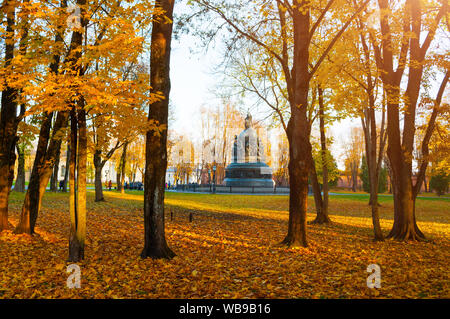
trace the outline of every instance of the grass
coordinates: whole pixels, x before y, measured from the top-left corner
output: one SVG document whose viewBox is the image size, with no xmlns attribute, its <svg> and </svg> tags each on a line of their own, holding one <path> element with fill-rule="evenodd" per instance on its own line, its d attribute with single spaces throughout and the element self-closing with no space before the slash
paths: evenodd
<svg viewBox="0 0 450 319">
<path fill-rule="evenodd" d="M 69 289 L 65 288 L 68 227 L 68 195 L 60 193 L 46 193 L 38 221 L 37 236 L 14 235 L 9 231 L 0 234 L 0 268 L 4 270 L 0 276 L 0 298 L 420 298 L 449 298 L 448 261 L 450 257 L 450 202 L 438 198 L 417 200 L 417 215 L 418 225 L 428 238 L 428 242 L 373 242 L 370 209 L 364 196 L 344 195 L 330 196 L 331 225 L 308 225 L 308 248 L 288 249 L 279 245 L 287 231 L 288 211 L 288 196 L 186 194 L 166 192 L 166 236 L 169 245 L 177 255 L 172 261 L 164 261 L 138 258 L 143 245 L 143 192 L 132 191 L 122 194 L 115 191 L 105 191 L 106 202 L 94 203 L 94 192 L 88 191 L 88 229 L 85 260 L 79 264 L 82 270 L 82 289 Z M 382 271 L 382 288 L 375 290 L 366 287 L 367 266 L 373 263 L 380 264 Z M 385 235 L 392 226 L 393 198 L 385 197 L 380 208 L 381 225 Z M 17 222 L 24 194 L 12 192 L 10 221 L 14 226 Z M 314 202 L 310 197 L 308 211 L 308 221 L 314 218 Z M 188 220 L 191 212 L 194 216 L 192 224 Z M 170 219 L 169 211 L 173 212 L 174 219 Z"/>
</svg>

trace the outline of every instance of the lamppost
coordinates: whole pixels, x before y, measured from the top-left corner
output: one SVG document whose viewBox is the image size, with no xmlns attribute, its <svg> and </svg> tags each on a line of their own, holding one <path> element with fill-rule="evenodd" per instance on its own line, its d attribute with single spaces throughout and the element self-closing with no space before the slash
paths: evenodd
<svg viewBox="0 0 450 319">
<path fill-rule="evenodd" d="M 208 178 L 209 182 L 208 180 L 210 187 L 210 193 L 211 191 L 211 169 L 208 169 Z"/>
<path fill-rule="evenodd" d="M 105 172 L 105 180 L 106 184 L 105 185 L 108 185 L 108 178 L 109 172 L 108 168 Z M 107 190 L 107 186 L 105 187 Z"/>
<path fill-rule="evenodd" d="M 217 192 L 216 191 L 216 167 L 214 164 L 213 169 L 213 193 Z"/>
</svg>

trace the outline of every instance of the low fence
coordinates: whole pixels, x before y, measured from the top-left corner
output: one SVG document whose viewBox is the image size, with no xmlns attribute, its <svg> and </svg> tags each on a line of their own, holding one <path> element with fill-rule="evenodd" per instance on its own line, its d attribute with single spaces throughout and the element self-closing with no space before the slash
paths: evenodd
<svg viewBox="0 0 450 319">
<path fill-rule="evenodd" d="M 273 188 L 263 187 L 242 187 L 230 186 L 207 184 L 180 184 L 173 188 L 177 191 L 186 192 L 212 193 L 237 193 L 266 194 L 270 193 L 275 194 L 289 194 L 289 187 L 277 187 Z"/>
</svg>

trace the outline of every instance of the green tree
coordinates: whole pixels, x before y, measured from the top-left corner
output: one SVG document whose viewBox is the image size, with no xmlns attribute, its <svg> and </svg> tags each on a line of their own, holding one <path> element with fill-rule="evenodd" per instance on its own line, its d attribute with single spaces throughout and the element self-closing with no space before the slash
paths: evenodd
<svg viewBox="0 0 450 319">
<path fill-rule="evenodd" d="M 448 191 L 449 188 L 450 176 L 447 172 L 440 171 L 439 172 L 433 175 L 430 180 L 430 187 L 434 190 L 435 190 L 438 196 L 440 196 L 444 194 Z"/>
<path fill-rule="evenodd" d="M 379 179 L 378 190 L 379 193 L 383 193 L 387 191 L 387 169 L 386 167 L 382 167 L 380 171 Z"/>
<path fill-rule="evenodd" d="M 336 161 L 329 150 L 327 149 L 325 153 L 326 168 L 328 169 L 328 182 L 330 187 L 335 187 L 340 176 Z M 321 157 L 322 151 L 317 148 L 313 149 L 313 157 L 315 164 L 318 181 L 321 186 L 323 186 L 323 167 L 325 166 L 322 162 L 322 155 Z"/>
<path fill-rule="evenodd" d="M 365 155 L 362 156 L 361 165 L 361 171 L 360 176 L 363 186 L 363 190 L 368 193 L 370 193 L 370 183 L 369 172 L 367 162 Z M 381 167 L 379 176 L 378 187 L 378 193 L 382 193 L 386 192 L 387 188 L 387 170 L 385 167 Z"/>
</svg>

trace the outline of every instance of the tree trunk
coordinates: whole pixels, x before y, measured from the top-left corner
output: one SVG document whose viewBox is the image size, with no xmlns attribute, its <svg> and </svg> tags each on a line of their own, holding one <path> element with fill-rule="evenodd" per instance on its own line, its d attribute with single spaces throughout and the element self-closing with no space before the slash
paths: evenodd
<svg viewBox="0 0 450 319">
<path fill-rule="evenodd" d="M 123 149 L 121 157 L 120 166 L 120 171 L 121 169 L 120 176 L 120 180 L 118 181 L 118 185 L 121 184 L 120 185 L 120 191 L 123 195 L 125 193 L 124 186 L 126 167 L 126 160 L 127 152 L 128 142 L 125 142 L 123 146 Z M 119 189 L 119 185 L 118 187 L 118 191 Z"/>
<path fill-rule="evenodd" d="M 118 171 L 116 173 L 116 183 L 117 187 L 116 187 L 118 191 L 121 191 L 121 182 L 120 184 L 121 178 L 121 167 L 119 164 Z"/>
<path fill-rule="evenodd" d="M 19 138 L 17 137 L 16 136 L 14 143 L 10 152 L 9 174 L 8 177 L 8 184 L 9 192 L 10 190 L 11 192 L 14 179 L 15 164 L 16 158 L 15 147 L 16 149 L 16 143 Z"/>
<path fill-rule="evenodd" d="M 392 179 L 394 199 L 394 223 L 392 229 L 387 237 L 399 240 L 419 240 L 424 239 L 424 234 L 417 228 L 414 211 L 414 202 L 412 188 L 412 173 L 411 160 L 405 157 L 409 156 L 410 152 L 402 147 L 400 134 L 399 117 L 399 105 L 394 102 L 388 102 L 388 117 L 387 130 L 389 142 L 388 144 L 387 153 L 392 171 Z M 394 96 L 400 96 L 400 88 L 391 86 L 386 89 L 389 101 L 395 101 Z"/>
<path fill-rule="evenodd" d="M 286 131 L 289 143 L 289 161 L 288 166 L 290 186 L 288 232 L 282 243 L 290 247 L 307 247 L 306 230 L 307 197 L 308 191 L 308 174 L 310 170 L 311 145 L 309 139 L 310 123 L 309 125 L 307 114 L 309 83 L 310 78 L 309 69 L 309 50 L 310 14 L 308 5 L 302 1 L 300 5 L 306 5 L 306 10 L 294 10 L 293 16 L 294 36 L 294 63 L 292 71 L 293 75 L 293 98 L 290 102 L 291 116 L 288 123 Z"/>
<path fill-rule="evenodd" d="M 311 223 L 315 223 L 320 224 L 324 222 L 326 216 L 323 215 L 322 208 L 323 204 L 320 186 L 317 175 L 314 161 L 311 155 L 310 164 L 310 168 L 311 166 L 310 172 L 309 174 L 312 186 L 313 191 L 316 210 L 316 217 L 314 221 Z"/>
<path fill-rule="evenodd" d="M 300 127 L 298 117 L 302 116 L 300 110 L 295 112 L 301 114 L 292 115 L 288 125 L 288 133 L 290 157 L 288 166 L 290 183 L 289 210 L 288 234 L 282 242 L 289 247 L 298 247 L 300 246 L 307 247 L 306 232 L 306 217 L 307 205 L 308 183 L 309 160 L 307 156 L 308 152 L 311 152 L 311 148 L 307 134 Z M 297 125 L 292 124 L 291 120 L 297 122 Z M 306 120 L 306 112 L 304 114 Z M 306 109 L 306 107 L 301 110 Z"/>
<path fill-rule="evenodd" d="M 61 148 L 59 147 L 58 151 L 57 149 L 57 154 L 55 160 L 53 170 L 50 181 L 50 191 L 55 192 L 58 190 L 58 176 L 59 170 L 60 156 Z"/>
<path fill-rule="evenodd" d="M 407 168 L 403 167 L 402 163 L 398 163 L 393 166 L 399 166 L 394 168 L 393 169 L 394 181 L 393 185 L 394 189 L 394 224 L 391 231 L 387 237 L 396 239 L 397 240 L 421 240 L 425 238 L 423 234 L 417 226 L 415 218 L 414 200 L 412 190 L 411 179 Z M 401 152 L 401 150 L 397 150 L 394 147 L 388 148 L 388 154 L 393 157 L 396 157 L 391 153 L 396 152 Z"/>
<path fill-rule="evenodd" d="M 160 134 L 156 134 L 152 131 L 148 131 L 146 135 L 146 163 L 144 187 L 144 231 L 145 245 L 140 257 L 163 258 L 171 259 L 176 255 L 168 246 L 165 237 L 164 211 L 165 174 L 167 166 L 167 126 Z M 151 45 L 151 52 L 150 73 L 152 92 L 156 92 L 161 91 L 164 95 L 164 99 L 151 104 L 148 117 L 149 121 L 155 121 L 160 125 L 168 125 L 168 108 L 170 88 L 170 57 L 172 30 L 172 23 L 167 23 L 156 18 L 153 22 Z M 173 21 L 173 14 L 174 0 L 162 0 L 157 2 L 157 5 L 161 6 L 169 20 Z"/>
<path fill-rule="evenodd" d="M 42 199 L 51 176 L 58 151 L 61 145 L 63 137 L 67 126 L 68 112 L 58 112 L 53 130 L 53 135 L 49 138 L 53 114 L 49 113 L 44 118 L 41 126 L 36 155 L 27 191 L 21 213 L 20 220 L 15 230 L 15 233 L 22 233 L 33 234 L 37 219 L 40 210 Z M 50 143 L 48 143 L 50 138 Z"/>
<path fill-rule="evenodd" d="M 445 17 L 448 12 L 448 2 L 443 2 L 422 44 L 420 42 L 420 36 L 423 32 L 422 23 L 422 3 L 418 1 L 410 1 L 404 5 L 403 37 L 407 41 L 401 41 L 402 45 L 400 52 L 401 56 L 396 71 L 394 71 L 393 40 L 390 29 L 389 14 L 383 15 L 380 19 L 380 28 L 382 36 L 381 48 L 374 52 L 379 55 L 376 60 L 378 65 L 382 72 L 381 77 L 388 100 L 387 111 L 387 125 L 388 143 L 387 154 L 391 163 L 394 200 L 394 225 L 388 237 L 400 240 L 421 240 L 426 239 L 416 224 L 415 211 L 415 198 L 412 183 L 412 153 L 416 126 L 415 121 L 417 104 L 422 80 L 424 64 L 427 51 L 436 33 L 440 20 Z M 400 106 L 398 100 L 400 93 L 400 85 L 405 65 L 408 65 L 408 79 L 405 94 L 405 106 L 403 114 L 403 124 L 400 128 Z M 378 0 L 380 10 L 389 12 L 389 0 Z M 408 52 L 410 61 L 406 63 Z"/>
<path fill-rule="evenodd" d="M 354 192 L 358 191 L 357 190 L 357 167 L 354 162 L 354 164 L 352 164 L 351 172 L 352 190 Z"/>
<path fill-rule="evenodd" d="M 12 157 L 10 153 L 15 152 L 16 136 L 18 122 L 16 117 L 17 111 L 17 105 L 16 100 L 18 93 L 17 89 L 10 87 L 7 82 L 2 92 L 0 118 L 0 232 L 8 228 L 8 198 L 9 200 L 11 173 L 10 175 Z M 14 37 L 15 17 L 15 5 L 13 1 L 5 1 L 4 6 L 9 10 L 6 14 L 6 34 L 9 34 L 4 45 L 5 51 L 4 60 L 5 62 L 4 67 L 9 69 L 11 66 L 11 62 L 14 57 L 14 49 L 15 41 Z"/>
<path fill-rule="evenodd" d="M 323 178 L 323 185 L 322 189 L 323 193 L 323 198 L 322 215 L 320 220 L 317 220 L 318 223 L 329 223 L 330 221 L 328 214 L 328 198 L 329 198 L 328 194 L 329 190 L 328 175 L 328 166 L 327 151 L 325 129 L 324 109 L 323 94 L 323 90 L 320 86 L 318 89 L 319 95 L 319 113 L 320 129 L 321 151 L 322 166 Z"/>
<path fill-rule="evenodd" d="M 377 137 L 374 106 L 372 106 L 369 111 L 370 113 L 370 138 L 367 144 L 369 147 L 366 158 L 367 158 L 369 174 L 370 184 L 370 202 L 372 214 L 372 218 L 374 230 L 374 241 L 383 241 L 384 239 L 381 228 L 379 218 L 378 205 L 378 195 L 379 173 L 382 156 L 381 153 L 377 162 Z M 383 146 L 380 146 L 380 153 L 383 152 Z M 380 144 L 384 143 L 381 141 L 382 137 L 380 137 Z"/>
<path fill-rule="evenodd" d="M 63 183 L 63 192 L 67 192 L 67 188 L 69 175 L 70 155 L 70 140 L 67 144 L 66 159 L 65 167 L 65 171 Z"/>
<path fill-rule="evenodd" d="M 68 112 L 59 112 L 56 119 L 51 140 L 48 146 L 53 116 L 53 112 L 45 112 L 43 118 L 41 125 L 36 153 L 32 171 L 27 191 L 23 205 L 19 222 L 14 231 L 16 233 L 22 233 L 33 234 L 41 204 L 42 198 L 44 194 L 51 175 L 57 152 L 60 147 L 61 141 L 67 125 Z M 59 68 L 60 56 L 56 53 L 49 67 L 52 73 L 57 74 Z M 58 32 L 55 37 L 55 43 L 58 44 L 63 41 L 61 27 L 59 27 Z M 67 7 L 66 3 L 62 2 L 61 7 Z"/>
<path fill-rule="evenodd" d="M 78 148 L 77 150 L 78 129 L 76 107 L 74 104 L 70 116 L 70 145 L 71 149 L 69 169 L 69 189 L 70 193 L 69 198 L 70 230 L 69 245 L 69 256 L 68 260 L 71 262 L 77 262 L 83 259 L 84 255 L 84 247 L 81 243 L 81 238 L 78 238 L 77 224 L 78 220 L 78 209 L 77 204 L 78 204 L 76 184 L 77 158 Z"/>
<path fill-rule="evenodd" d="M 69 185 L 70 191 L 69 203 L 70 221 L 69 256 L 68 260 L 71 262 L 78 262 L 84 259 L 84 250 L 86 234 L 86 178 L 87 156 L 87 134 L 86 123 L 85 102 L 83 96 L 79 95 L 77 101 L 71 101 L 70 122 L 70 143 L 71 147 Z M 68 67 L 74 77 L 83 77 L 83 70 L 80 62 L 82 55 L 81 45 L 82 47 L 83 33 L 76 29 L 72 34 L 71 45 L 70 49 L 75 53 L 68 62 Z M 86 4 L 86 0 L 78 0 L 76 4 L 80 7 L 81 13 L 81 27 L 83 28 L 87 25 L 87 21 L 84 17 L 84 7 Z"/>
<path fill-rule="evenodd" d="M 392 170 L 390 165 L 389 160 L 386 156 L 384 159 L 384 162 L 387 169 L 388 175 L 388 192 L 389 194 L 393 194 L 392 174 Z"/>
<path fill-rule="evenodd" d="M 287 135 L 289 143 L 289 162 L 288 167 L 290 184 L 289 211 L 288 232 L 282 243 L 290 247 L 296 247 L 300 246 L 307 247 L 306 230 L 307 197 L 308 191 L 308 177 L 311 152 L 311 145 L 309 139 L 310 126 L 308 120 L 307 114 L 309 83 L 310 76 L 309 71 L 309 41 L 310 19 L 309 7 L 305 10 L 294 10 L 293 18 L 294 30 L 294 64 L 293 68 L 294 88 L 294 97 L 290 104 L 291 114 L 287 127 Z M 302 2 L 301 5 L 306 4 Z"/>
<path fill-rule="evenodd" d="M 25 146 L 23 145 L 17 145 L 16 148 L 17 148 L 18 158 L 18 164 L 17 175 L 16 180 L 14 186 L 14 191 L 21 192 L 25 192 Z"/>
<path fill-rule="evenodd" d="M 94 163 L 95 173 L 95 202 L 104 201 L 103 191 L 102 180 L 102 170 L 103 168 L 102 161 L 99 150 L 96 150 L 94 154 L 94 160 L 93 158 Z"/>
<path fill-rule="evenodd" d="M 22 233 L 33 234 L 33 230 L 30 223 L 32 211 L 30 210 L 37 207 L 40 188 L 40 176 L 39 172 L 44 163 L 45 156 L 46 154 L 48 141 L 50 137 L 50 134 L 53 112 L 45 114 L 42 120 L 36 153 L 31 174 L 27 191 L 21 213 L 19 222 L 15 229 L 15 233 Z"/>
<path fill-rule="evenodd" d="M 404 158 L 406 154 L 402 148 L 400 135 L 399 118 L 399 105 L 389 101 L 388 106 L 388 122 L 387 129 L 389 141 L 387 151 L 392 170 L 394 202 L 394 224 L 392 229 L 387 238 L 394 238 L 400 240 L 416 239 L 415 223 L 415 219 L 413 215 L 413 201 L 411 179 L 411 172 L 408 168 L 408 160 Z M 395 88 L 388 88 L 388 97 L 399 96 L 400 92 L 399 87 Z"/>
<path fill-rule="evenodd" d="M 383 115 L 379 140 L 379 152 L 377 158 L 377 131 L 375 115 L 375 100 L 373 94 L 373 89 L 370 74 L 367 77 L 368 95 L 369 105 L 364 111 L 364 117 L 361 118 L 365 141 L 366 160 L 369 176 L 369 190 L 370 194 L 369 205 L 371 205 L 372 218 L 374 233 L 374 241 L 383 241 L 384 237 L 380 225 L 378 207 L 378 194 L 379 174 L 383 157 L 384 147 L 384 111 Z M 368 60 L 368 53 L 366 57 Z"/>
<path fill-rule="evenodd" d="M 77 150 L 76 154 L 74 153 L 71 158 L 71 166 L 75 166 L 70 171 L 74 173 L 76 165 L 76 175 L 73 179 L 76 186 L 76 196 L 71 196 L 72 204 L 70 209 L 74 211 L 71 214 L 71 230 L 69 242 L 69 262 L 78 262 L 84 259 L 84 255 L 86 234 L 86 182 L 87 160 L 87 141 L 86 114 L 84 108 L 84 102 L 81 98 L 82 108 L 78 111 L 77 118 L 71 121 L 71 125 L 75 126 L 71 130 L 71 138 L 76 139 L 76 129 L 79 133 L 78 144 L 71 142 L 72 149 Z"/>
</svg>

